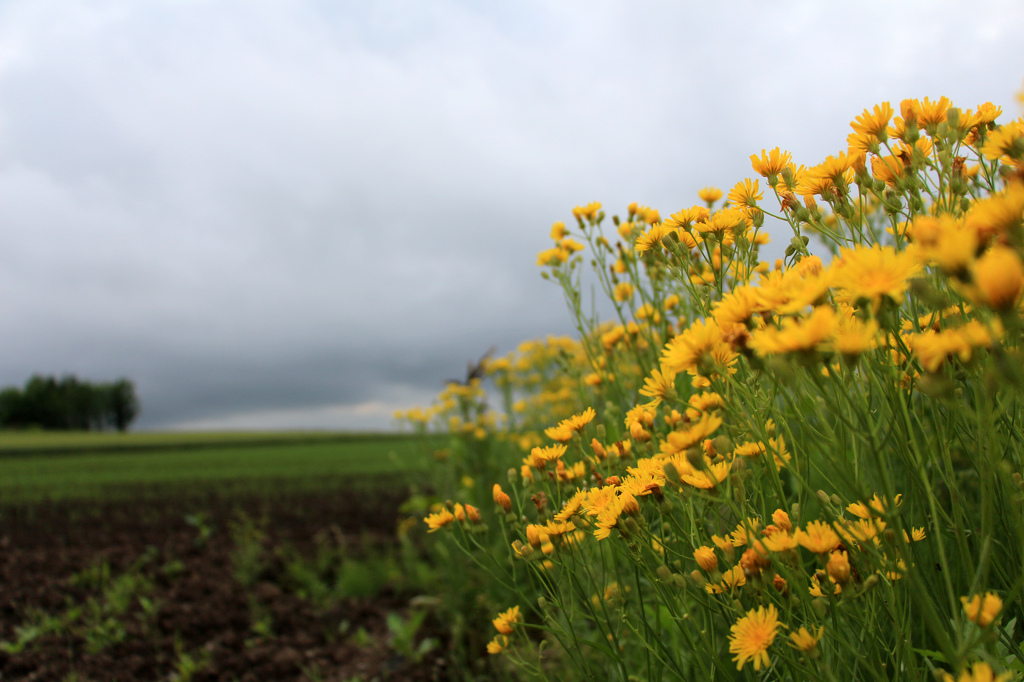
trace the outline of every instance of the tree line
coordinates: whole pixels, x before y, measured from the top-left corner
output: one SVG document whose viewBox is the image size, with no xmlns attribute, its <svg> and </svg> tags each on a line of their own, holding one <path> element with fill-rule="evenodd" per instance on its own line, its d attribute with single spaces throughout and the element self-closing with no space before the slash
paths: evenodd
<svg viewBox="0 0 1024 682">
<path fill-rule="evenodd" d="M 73 375 L 60 377 L 34 375 L 26 383 L 23 389 L 9 387 L 0 391 L 0 428 L 39 428 L 47 430 L 109 430 L 126 431 L 139 412 L 139 404 L 134 385 L 130 380 L 123 378 L 110 383 L 92 383 L 80 380 Z"/>
</svg>

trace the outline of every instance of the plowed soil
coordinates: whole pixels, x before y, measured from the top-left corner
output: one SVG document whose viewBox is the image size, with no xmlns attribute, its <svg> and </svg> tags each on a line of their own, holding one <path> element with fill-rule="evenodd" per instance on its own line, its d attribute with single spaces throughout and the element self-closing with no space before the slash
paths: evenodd
<svg viewBox="0 0 1024 682">
<path fill-rule="evenodd" d="M 428 617 L 415 638 L 434 637 L 440 643 L 418 661 L 398 654 L 386 624 L 387 613 L 410 614 L 409 595 L 386 586 L 375 595 L 314 605 L 288 588 L 277 547 L 287 546 L 300 553 L 313 551 L 327 533 L 334 541 L 357 548 L 376 542 L 386 548 L 393 540 L 404 491 L 398 486 L 364 494 L 348 489 L 334 493 L 292 494 L 275 498 L 204 495 L 110 503 L 51 503 L 22 507 L 0 506 L 0 641 L 8 644 L 0 654 L 0 680 L 261 680 L 448 680 L 442 629 Z M 107 627 L 116 634 L 103 646 L 90 640 L 81 616 L 76 625 L 33 637 L 20 651 L 11 647 L 41 615 L 57 616 L 77 607 L 86 612 L 103 587 L 82 578 L 106 564 L 105 582 L 133 571 L 148 581 L 143 600 L 135 596 L 116 623 L 92 621 L 92 629 Z M 247 587 L 240 583 L 233 568 L 233 544 L 227 530 L 240 513 L 260 521 L 267 564 Z M 254 627 L 254 613 L 260 615 L 264 627 Z M 212 529 L 204 542 L 201 528 Z M 205 515 L 197 526 L 195 514 Z"/>
</svg>

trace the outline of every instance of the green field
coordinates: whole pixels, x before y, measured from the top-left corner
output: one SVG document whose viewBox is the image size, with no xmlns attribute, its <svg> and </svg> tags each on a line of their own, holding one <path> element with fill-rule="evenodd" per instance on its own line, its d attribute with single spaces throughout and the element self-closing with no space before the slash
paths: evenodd
<svg viewBox="0 0 1024 682">
<path fill-rule="evenodd" d="M 89 451 L 142 450 L 217 447 L 233 445 L 257 445 L 326 442 L 344 442 L 377 440 L 389 441 L 405 437 L 395 433 L 363 433 L 322 431 L 238 432 L 142 432 L 135 433 L 97 432 L 21 431 L 0 431 L 0 454 L 27 454 L 45 452 L 59 453 Z"/>
<path fill-rule="evenodd" d="M 204 491 L 251 491 L 330 487 L 351 478 L 414 471 L 425 467 L 427 454 L 418 438 L 396 434 L 292 433 L 110 434 L 106 433 L 0 433 L 0 503 L 26 503 L 40 500 L 87 499 L 107 499 L 141 495 Z"/>
</svg>

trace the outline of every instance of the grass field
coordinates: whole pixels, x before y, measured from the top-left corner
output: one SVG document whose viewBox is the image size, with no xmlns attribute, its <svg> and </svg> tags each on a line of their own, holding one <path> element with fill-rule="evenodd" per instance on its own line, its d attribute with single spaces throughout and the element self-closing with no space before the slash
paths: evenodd
<svg viewBox="0 0 1024 682">
<path fill-rule="evenodd" d="M 403 436 L 391 433 L 371 433 L 316 431 L 250 432 L 81 432 L 35 431 L 0 431 L 0 455 L 29 454 L 48 452 L 57 454 L 86 451 L 146 450 L 220 447 L 232 445 L 259 445 L 301 443 L 368 441 L 391 441 Z"/>
<path fill-rule="evenodd" d="M 126 497 L 153 492 L 186 492 L 199 489 L 248 490 L 319 488 L 334 485 L 347 477 L 400 473 L 420 469 L 427 463 L 421 440 L 398 434 L 293 433 L 106 434 L 102 433 L 0 433 L 0 503 L 23 503 L 48 499 L 53 500 Z"/>
</svg>

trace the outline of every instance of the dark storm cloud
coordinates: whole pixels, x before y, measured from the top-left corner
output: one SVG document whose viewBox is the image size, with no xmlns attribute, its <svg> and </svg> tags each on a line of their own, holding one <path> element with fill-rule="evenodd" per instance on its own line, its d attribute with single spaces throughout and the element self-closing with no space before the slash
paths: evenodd
<svg viewBox="0 0 1024 682">
<path fill-rule="evenodd" d="M 935 4 L 710 3 L 697 10 L 677 5 L 408 3 L 130 3 L 113 0 L 105 3 L 43 2 L 0 6 L 0 346 L 0 384 L 21 383 L 31 372 L 73 372 L 96 381 L 123 375 L 136 379 L 144 403 L 141 427 L 386 425 L 391 410 L 423 401 L 493 344 L 505 353 L 525 338 L 570 331 L 560 294 L 534 267 L 535 253 L 547 246 L 547 228 L 576 204 L 599 199 L 614 213 L 633 200 L 671 212 L 694 202 L 696 190 L 709 183 L 725 187 L 750 174 L 748 155 L 779 144 L 808 165 L 844 148 L 848 122 L 867 105 L 908 96 L 948 95 L 964 107 L 992 99 L 1007 109 L 1024 73 L 1017 37 L 1024 25 L 1019 4 L 974 3 L 970 17 Z"/>
</svg>

